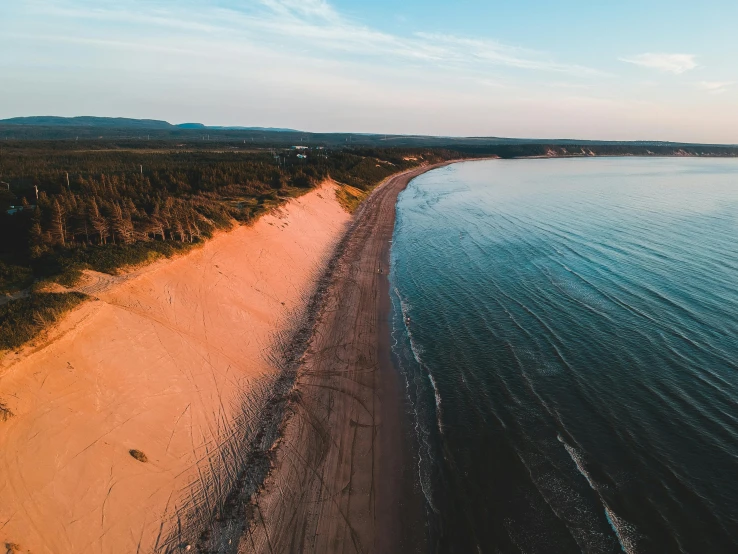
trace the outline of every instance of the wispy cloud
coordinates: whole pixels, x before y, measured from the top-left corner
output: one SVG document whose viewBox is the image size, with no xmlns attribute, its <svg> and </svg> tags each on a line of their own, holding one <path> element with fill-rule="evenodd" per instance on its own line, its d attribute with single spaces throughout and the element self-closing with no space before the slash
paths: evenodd
<svg viewBox="0 0 738 554">
<path fill-rule="evenodd" d="M 216 26 L 204 23 L 203 19 L 194 17 L 184 18 L 174 11 L 160 8 L 135 9 L 130 5 L 126 10 L 126 2 L 122 2 L 114 8 L 108 8 L 78 0 L 74 2 L 52 2 L 45 3 L 34 1 L 28 2 L 33 14 L 37 16 L 58 17 L 74 20 L 92 20 L 131 24 L 146 27 L 156 27 L 213 33 L 220 29 Z"/>
<path fill-rule="evenodd" d="M 261 4 L 267 7 L 276 13 L 285 16 L 294 16 L 294 15 L 320 19 L 327 21 L 342 21 L 338 13 L 329 3 L 324 0 L 258 0 Z"/>
<path fill-rule="evenodd" d="M 446 23 L 429 7 L 426 26 L 408 15 L 409 25 L 399 25 L 387 11 L 382 26 L 360 18 L 361 6 L 335 0 L 7 0 L 0 0 L 0 59 L 5 85 L 0 110 L 6 117 L 38 112 L 66 114 L 95 113 L 210 123 L 293 127 L 324 131 L 340 130 L 415 133 L 607 138 L 616 139 L 643 137 L 735 142 L 738 111 L 724 108 L 727 103 L 738 88 L 729 57 L 711 57 L 711 77 L 694 70 L 702 60 L 691 54 L 627 52 L 622 61 L 649 70 L 615 80 L 603 71 L 627 67 L 613 59 L 604 60 L 600 46 L 579 54 L 570 40 L 544 47 L 534 25 L 519 27 L 514 38 L 500 39 L 483 31 L 443 31 Z M 685 74 L 690 78 L 664 95 L 664 75 Z M 695 52 L 685 38 L 682 51 Z M 582 23 L 572 17 L 568 30 Z"/>
<path fill-rule="evenodd" d="M 204 0 L 196 0 L 163 8 L 161 1 L 153 4 L 139 0 L 121 0 L 114 5 L 86 0 L 58 0 L 50 3 L 34 2 L 38 13 L 75 19 L 108 20 L 117 24 L 127 22 L 150 28 L 198 32 L 229 41 L 239 48 L 248 43 L 284 51 L 298 51 L 303 55 L 311 52 L 329 59 L 352 54 L 356 61 L 371 59 L 394 65 L 405 63 L 435 65 L 439 67 L 482 72 L 491 67 L 565 74 L 581 77 L 604 76 L 603 72 L 580 65 L 560 62 L 547 53 L 505 44 L 488 39 L 419 32 L 405 35 L 387 33 L 365 25 L 341 14 L 326 0 L 258 0 L 248 3 L 217 8 Z"/>
<path fill-rule="evenodd" d="M 76 44 L 81 45 L 102 47 L 111 49 L 144 52 L 157 52 L 181 54 L 185 54 L 189 56 L 196 56 L 200 54 L 196 49 L 190 48 L 185 48 L 166 44 L 149 42 L 145 44 L 135 41 L 127 40 L 102 39 L 71 36 L 47 34 L 42 35 L 23 33 L 7 33 L 6 37 L 17 39 L 39 42 Z"/>
<path fill-rule="evenodd" d="M 721 94 L 728 91 L 730 87 L 735 83 L 731 82 L 705 81 L 697 83 L 698 87 L 706 91 L 711 94 Z"/>
<path fill-rule="evenodd" d="M 452 35 L 434 34 L 419 32 L 415 36 L 438 49 L 446 59 L 457 61 L 467 60 L 479 63 L 506 66 L 520 69 L 556 72 L 584 76 L 604 76 L 604 72 L 579 65 L 562 63 L 555 61 L 547 54 L 529 49 L 508 45 L 492 40 L 462 37 Z"/>
<path fill-rule="evenodd" d="M 680 74 L 698 67 L 695 59 L 696 55 L 685 54 L 647 53 L 644 53 L 629 57 L 619 58 L 620 61 L 664 72 L 668 72 L 676 74 Z"/>
</svg>

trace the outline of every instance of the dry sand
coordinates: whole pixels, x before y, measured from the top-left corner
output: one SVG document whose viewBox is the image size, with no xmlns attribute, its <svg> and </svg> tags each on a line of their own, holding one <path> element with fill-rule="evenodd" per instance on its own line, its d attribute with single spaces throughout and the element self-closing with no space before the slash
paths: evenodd
<svg viewBox="0 0 738 554">
<path fill-rule="evenodd" d="M 64 554 L 149 552 L 184 548 L 195 531 L 216 512 L 239 477 L 247 446 L 258 431 L 258 416 L 280 371 L 279 349 L 306 306 L 330 256 L 346 228 L 349 217 L 336 202 L 334 186 L 326 184 L 254 224 L 217 237 L 202 248 L 176 260 L 157 263 L 123 280 L 91 273 L 82 289 L 97 298 L 67 316 L 44 347 L 0 362 L 0 401 L 7 403 L 16 416 L 0 424 L 0 543 L 17 543 L 23 552 Z M 358 412 L 350 419 L 362 430 L 373 421 L 367 414 Z M 132 448 L 144 452 L 147 462 L 138 461 L 128 453 Z"/>
<path fill-rule="evenodd" d="M 425 536 L 422 498 L 413 484 L 412 456 L 408 450 L 409 433 L 403 426 L 403 395 L 397 373 L 391 362 L 389 344 L 389 295 L 387 274 L 397 195 L 412 178 L 433 167 L 426 167 L 393 177 L 373 192 L 357 212 L 331 276 L 307 352 L 300 361 L 281 440 L 276 449 L 274 467 L 261 492 L 252 501 L 250 524 L 240 543 L 238 553 L 364 553 L 423 552 Z"/>
</svg>

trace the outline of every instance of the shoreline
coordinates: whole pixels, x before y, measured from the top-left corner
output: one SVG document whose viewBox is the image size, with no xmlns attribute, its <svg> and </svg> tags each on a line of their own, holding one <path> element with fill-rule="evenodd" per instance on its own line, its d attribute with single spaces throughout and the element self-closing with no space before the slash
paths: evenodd
<svg viewBox="0 0 738 554">
<path fill-rule="evenodd" d="M 389 253 L 394 227 L 397 196 L 412 179 L 428 171 L 463 161 L 454 160 L 420 167 L 390 177 L 373 191 L 359 208 L 338 252 L 335 267 L 303 357 L 297 362 L 295 384 L 289 396 L 280 436 L 269 451 L 273 466 L 260 489 L 243 512 L 250 515 L 240 541 L 238 552 L 422 552 L 425 541 L 425 504 L 416 482 L 401 377 L 393 362 L 390 341 Z"/>
<path fill-rule="evenodd" d="M 10 399 L 14 417 L 0 426 L 0 490 L 5 491 L 5 508 L 0 507 L 0 538 L 35 551 L 74 552 L 181 551 L 185 546 L 235 554 L 247 531 L 251 544 L 259 544 L 259 529 L 243 527 L 269 511 L 269 501 L 254 493 L 272 477 L 285 450 L 303 435 L 316 462 L 326 458 L 338 474 L 327 484 L 345 486 L 346 460 L 322 447 L 360 433 L 355 445 L 361 458 L 348 466 L 349 481 L 370 485 L 369 505 L 349 486 L 348 509 L 326 510 L 324 521 L 315 524 L 327 536 L 364 545 L 356 551 L 406 552 L 407 530 L 416 531 L 411 544 L 420 544 L 425 527 L 408 524 L 424 521 L 423 497 L 413 497 L 413 453 L 408 444 L 401 377 L 393 365 L 390 341 L 389 253 L 397 195 L 416 175 L 463 160 L 454 160 L 395 173 L 376 187 L 350 218 L 338 204 L 332 182 L 292 201 L 250 226 L 226 233 L 187 254 L 117 278 L 90 272 L 79 286 L 92 298 L 54 327 L 49 339 L 3 362 L 0 394 Z M 355 358 L 358 381 L 370 373 L 369 405 L 336 398 L 327 403 L 329 414 L 347 414 L 340 424 L 321 427 L 321 378 L 333 379 L 336 374 L 317 374 L 323 362 L 313 349 L 330 322 L 339 324 L 326 337 Z M 291 431 L 294 411 L 319 414 L 307 417 L 314 435 Z M 365 336 L 345 337 L 358 318 L 372 328 Z M 316 542 L 315 552 L 341 550 L 332 543 Z M 377 421 L 362 422 L 368 405 Z M 279 552 L 267 537 L 262 551 Z M 133 451 L 146 453 L 144 464 L 131 456 Z M 307 550 L 292 544 L 283 551 Z M 316 373 L 304 372 L 311 363 Z"/>
</svg>

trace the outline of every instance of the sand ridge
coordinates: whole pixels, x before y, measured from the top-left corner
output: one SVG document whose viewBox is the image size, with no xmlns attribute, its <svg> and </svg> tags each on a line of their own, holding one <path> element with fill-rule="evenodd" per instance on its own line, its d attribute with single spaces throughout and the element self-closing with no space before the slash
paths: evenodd
<svg viewBox="0 0 738 554">
<path fill-rule="evenodd" d="M 161 551 L 182 547 L 198 524 L 212 515 L 233 484 L 244 455 L 242 447 L 254 434 L 261 407 L 281 369 L 275 350 L 307 304 L 328 257 L 343 234 L 349 218 L 336 201 L 334 184 L 327 183 L 250 225 L 221 235 L 186 256 L 149 267 L 124 280 L 91 273 L 80 288 L 95 298 L 65 318 L 50 343 L 17 360 L 7 359 L 0 366 L 0 397 L 16 415 L 0 427 L 0 542 L 10 542 L 34 553 L 119 553 Z M 128 454 L 133 448 L 146 454 L 145 464 Z"/>
</svg>

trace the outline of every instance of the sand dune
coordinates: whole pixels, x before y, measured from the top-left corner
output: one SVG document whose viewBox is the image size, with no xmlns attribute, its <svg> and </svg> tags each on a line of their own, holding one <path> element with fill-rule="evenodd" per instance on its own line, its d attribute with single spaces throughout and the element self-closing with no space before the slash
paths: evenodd
<svg viewBox="0 0 738 554">
<path fill-rule="evenodd" d="M 217 237 L 198 250 L 176 260 L 157 263 L 123 280 L 90 273 L 81 288 L 96 298 L 66 317 L 50 343 L 17 359 L 8 358 L 0 364 L 0 397 L 16 415 L 0 425 L 0 541 L 17 543 L 23 552 L 63 554 L 148 552 L 184 543 L 190 525 L 210 516 L 232 486 L 245 445 L 255 432 L 255 416 L 280 368 L 274 351 L 303 311 L 328 258 L 350 218 L 336 202 L 334 185 L 327 183 L 254 224 Z M 147 462 L 138 461 L 128 453 L 133 448 L 146 454 Z"/>
</svg>

